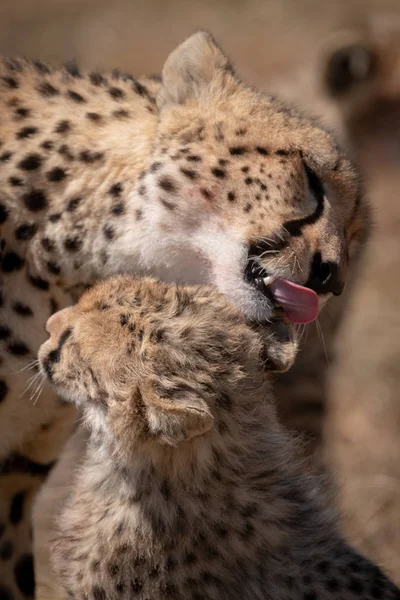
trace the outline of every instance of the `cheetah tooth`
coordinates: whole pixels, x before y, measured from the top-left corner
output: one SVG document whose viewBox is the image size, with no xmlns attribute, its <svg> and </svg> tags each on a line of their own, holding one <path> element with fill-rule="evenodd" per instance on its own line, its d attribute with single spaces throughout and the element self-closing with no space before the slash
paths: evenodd
<svg viewBox="0 0 400 600">
<path fill-rule="evenodd" d="M 268 277 L 263 278 L 263 282 L 265 286 L 269 286 L 274 280 L 274 277 L 272 275 L 266 276 Z"/>
</svg>

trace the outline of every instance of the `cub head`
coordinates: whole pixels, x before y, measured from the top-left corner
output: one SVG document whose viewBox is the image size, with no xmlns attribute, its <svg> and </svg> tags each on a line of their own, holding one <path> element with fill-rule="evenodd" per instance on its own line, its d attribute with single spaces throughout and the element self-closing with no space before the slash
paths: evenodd
<svg viewBox="0 0 400 600">
<path fill-rule="evenodd" d="M 147 218 L 149 235 L 142 263 L 158 275 L 180 281 L 212 283 L 250 318 L 265 321 L 273 319 L 276 307 L 282 306 L 293 322 L 308 322 L 316 317 L 315 303 L 319 299 L 320 307 L 332 294 L 340 295 L 344 287 L 348 266 L 364 238 L 367 227 L 367 209 L 361 197 L 358 178 L 352 166 L 329 134 L 270 97 L 255 91 L 240 81 L 225 56 L 208 33 L 200 32 L 191 37 L 174 51 L 166 61 L 157 98 L 159 121 L 151 162 L 141 178 L 138 193 L 142 198 L 143 224 Z M 291 287 L 289 295 L 282 294 L 281 281 L 293 283 L 314 292 L 306 294 L 303 289 Z M 272 284 L 278 280 L 278 291 Z"/>
<path fill-rule="evenodd" d="M 356 152 L 363 165 L 368 176 L 370 167 L 393 164 L 397 168 L 400 152 L 400 19 L 398 15 L 383 15 L 367 18 L 352 28 L 340 31 L 333 34 L 323 53 L 321 75 L 324 88 L 328 95 L 335 103 L 346 130 L 349 144 Z"/>
<path fill-rule="evenodd" d="M 296 341 L 277 326 L 261 327 L 259 331 L 245 322 L 242 315 L 226 301 L 225 297 L 210 286 L 187 286 L 169 285 L 149 279 L 137 280 L 126 277 L 119 277 L 99 284 L 84 294 L 77 305 L 58 312 L 49 319 L 46 327 L 51 337 L 40 347 L 39 360 L 42 373 L 54 385 L 61 396 L 83 408 L 90 426 L 104 435 L 110 435 L 132 448 L 140 441 L 160 442 L 173 445 L 206 432 L 218 422 L 220 410 L 232 404 L 233 397 L 245 400 L 246 388 L 252 394 L 267 384 L 266 371 L 290 367 L 295 355 Z"/>
</svg>

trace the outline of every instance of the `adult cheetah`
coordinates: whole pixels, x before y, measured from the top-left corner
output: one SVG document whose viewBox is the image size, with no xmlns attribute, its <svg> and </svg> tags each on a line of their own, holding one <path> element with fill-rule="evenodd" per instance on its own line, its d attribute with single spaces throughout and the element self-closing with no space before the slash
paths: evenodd
<svg viewBox="0 0 400 600">
<path fill-rule="evenodd" d="M 55 461 L 77 415 L 70 405 L 63 404 L 47 385 L 31 399 L 29 366 L 45 338 L 44 325 L 50 314 L 71 303 L 73 297 L 98 278 L 125 272 L 150 273 L 168 281 L 211 282 L 250 318 L 261 321 L 272 320 L 279 304 L 294 322 L 307 322 L 317 315 L 315 291 L 322 305 L 330 295 L 342 293 L 347 268 L 365 236 L 368 220 L 357 177 L 351 165 L 327 133 L 268 96 L 262 95 L 243 84 L 209 34 L 197 33 L 181 45 L 166 61 L 161 84 L 148 80 L 145 84 L 129 76 L 81 73 L 75 65 L 54 71 L 44 64 L 5 59 L 0 66 L 1 289 L 0 464 L 0 545 L 1 584 L 14 598 L 31 597 L 34 589 L 30 548 L 29 514 L 32 497 Z"/>
<path fill-rule="evenodd" d="M 95 286 L 76 305 L 53 315 L 46 326 L 51 338 L 39 349 L 40 370 L 61 395 L 81 407 L 90 437 L 76 475 L 70 472 L 71 492 L 61 513 L 52 546 L 53 564 L 68 598 L 94 600 L 140 599 L 211 600 L 303 600 L 400 599 L 400 592 L 373 564 L 356 553 L 339 537 L 334 516 L 325 505 L 316 482 L 298 468 L 293 441 L 277 422 L 267 367 L 283 347 L 276 334 L 285 335 L 287 351 L 294 359 L 296 344 L 291 335 L 291 326 L 286 321 L 255 328 L 217 290 L 208 286 L 184 286 L 120 277 Z"/>
</svg>

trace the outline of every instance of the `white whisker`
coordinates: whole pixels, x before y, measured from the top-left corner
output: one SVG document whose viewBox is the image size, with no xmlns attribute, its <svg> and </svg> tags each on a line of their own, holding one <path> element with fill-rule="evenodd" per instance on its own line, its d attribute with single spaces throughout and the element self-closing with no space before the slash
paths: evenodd
<svg viewBox="0 0 400 600">
<path fill-rule="evenodd" d="M 30 369 L 32 369 L 39 365 L 39 360 L 37 359 L 35 359 L 20 369 L 14 372 L 14 374 L 18 374 Z"/>
<path fill-rule="evenodd" d="M 329 367 L 329 359 L 326 346 L 324 337 L 321 325 L 320 324 L 318 317 L 315 322 L 317 327 L 318 333 L 322 343 L 326 360 L 326 361 Z"/>
</svg>

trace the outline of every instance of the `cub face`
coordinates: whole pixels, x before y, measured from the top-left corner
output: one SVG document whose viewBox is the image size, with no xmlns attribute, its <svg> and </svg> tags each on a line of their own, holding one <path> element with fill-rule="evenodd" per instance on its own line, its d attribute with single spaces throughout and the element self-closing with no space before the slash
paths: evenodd
<svg viewBox="0 0 400 600">
<path fill-rule="evenodd" d="M 62 397 L 77 404 L 88 414 L 91 427 L 116 437 L 125 436 L 127 445 L 132 448 L 138 442 L 153 441 L 174 444 L 208 431 L 218 417 L 219 403 L 227 402 L 226 398 L 238 395 L 238 388 L 250 385 L 252 395 L 256 386 L 266 382 L 265 371 L 275 368 L 289 367 L 293 361 L 297 346 L 295 338 L 274 325 L 258 329 L 252 324 L 246 323 L 241 314 L 212 286 L 175 286 L 148 279 L 136 280 L 129 277 L 116 277 L 95 286 L 83 295 L 76 305 L 58 312 L 49 319 L 46 327 L 51 337 L 41 346 L 38 356 L 42 373 Z"/>
<path fill-rule="evenodd" d="M 226 58 L 208 34 L 198 33 L 187 40 L 170 55 L 163 69 L 163 80 L 157 95 L 159 120 L 152 159 L 140 182 L 139 193 L 144 199 L 144 217 L 151 225 L 142 263 L 154 274 L 168 280 L 212 283 L 250 318 L 265 321 L 273 319 L 278 300 L 269 283 L 277 279 L 284 279 L 314 290 L 322 303 L 332 294 L 340 294 L 343 288 L 349 263 L 363 240 L 368 226 L 367 207 L 361 199 L 358 178 L 351 165 L 328 134 L 270 98 L 254 91 L 238 80 Z"/>
<path fill-rule="evenodd" d="M 395 14 L 380 14 L 364 18 L 354 27 L 334 33 L 322 54 L 321 81 L 328 96 L 334 102 L 346 131 L 347 142 L 355 152 L 365 171 L 365 175 L 369 178 L 372 170 L 386 168 L 397 168 L 400 151 L 399 138 L 400 126 L 400 17 Z"/>
</svg>

